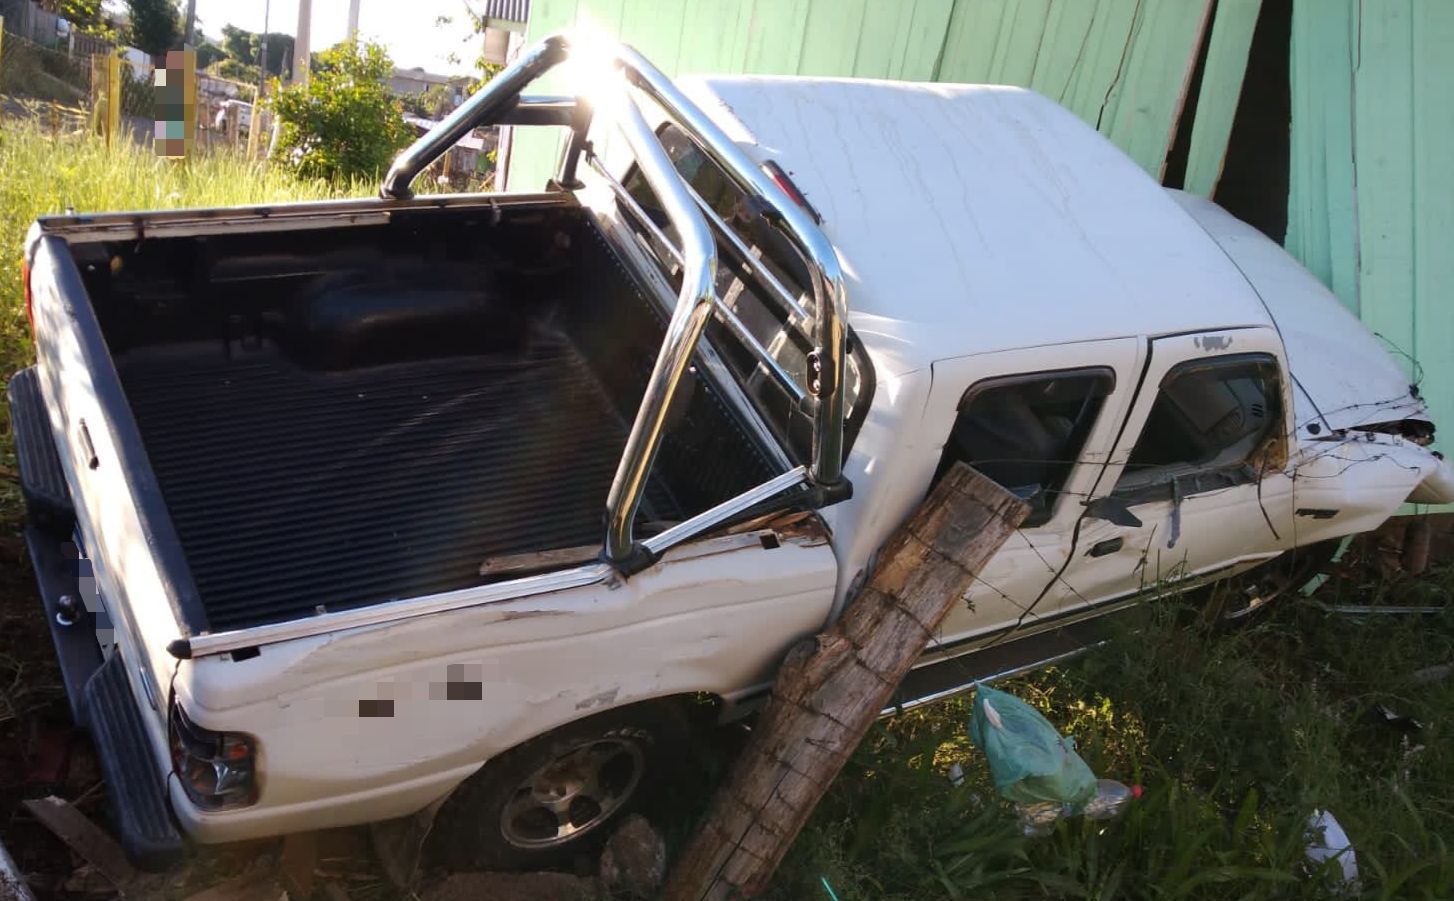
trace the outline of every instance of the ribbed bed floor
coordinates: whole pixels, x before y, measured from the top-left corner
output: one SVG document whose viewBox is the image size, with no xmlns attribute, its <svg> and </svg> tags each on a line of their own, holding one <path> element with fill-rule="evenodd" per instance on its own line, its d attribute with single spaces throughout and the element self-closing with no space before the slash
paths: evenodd
<svg viewBox="0 0 1454 901">
<path fill-rule="evenodd" d="M 478 567 L 486 556 L 591 544 L 601 540 L 605 499 L 628 427 L 611 407 L 585 363 L 563 337 L 538 338 L 527 357 L 476 356 L 389 365 L 345 372 L 308 372 L 269 352 L 227 361 L 214 352 L 131 355 L 118 369 L 213 631 L 306 616 L 321 605 L 330 611 L 479 584 Z M 677 518 L 669 494 L 653 484 L 641 518 Z"/>
</svg>

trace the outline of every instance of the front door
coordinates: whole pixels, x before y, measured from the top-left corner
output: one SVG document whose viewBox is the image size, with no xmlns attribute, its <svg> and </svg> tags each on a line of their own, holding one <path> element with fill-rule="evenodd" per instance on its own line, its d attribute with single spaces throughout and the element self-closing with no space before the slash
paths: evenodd
<svg viewBox="0 0 1454 901">
<path fill-rule="evenodd" d="M 1153 339 L 1144 379 L 1105 472 L 1092 492 L 1095 497 L 1108 497 L 1122 510 L 1089 512 L 1078 526 L 1060 609 L 1070 611 L 1194 577 L 1233 572 L 1272 557 L 1291 546 L 1292 480 L 1287 468 L 1291 407 L 1282 343 L 1272 328 L 1248 328 Z"/>
</svg>

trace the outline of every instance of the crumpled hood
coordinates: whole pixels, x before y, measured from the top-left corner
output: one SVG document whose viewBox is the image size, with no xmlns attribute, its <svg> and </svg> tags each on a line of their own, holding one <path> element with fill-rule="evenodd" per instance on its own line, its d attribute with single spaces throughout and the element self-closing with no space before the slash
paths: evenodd
<svg viewBox="0 0 1454 901">
<path fill-rule="evenodd" d="M 1429 420 L 1425 403 L 1414 395 L 1408 375 L 1391 355 L 1386 343 L 1373 334 L 1317 279 L 1273 241 L 1207 199 L 1173 190 L 1168 191 L 1226 252 L 1263 299 L 1282 336 L 1294 381 L 1295 413 L 1299 438 L 1308 436 L 1310 424 L 1322 429 L 1338 430 L 1408 419 Z"/>
</svg>

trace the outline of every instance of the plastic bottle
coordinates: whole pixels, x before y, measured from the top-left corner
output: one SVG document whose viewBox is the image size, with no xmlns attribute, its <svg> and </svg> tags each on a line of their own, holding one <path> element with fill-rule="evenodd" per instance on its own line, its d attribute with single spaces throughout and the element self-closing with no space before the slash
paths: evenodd
<svg viewBox="0 0 1454 901">
<path fill-rule="evenodd" d="M 1096 794 L 1078 809 L 1075 805 L 1051 801 L 1015 805 L 1022 832 L 1026 837 L 1039 837 L 1047 835 L 1053 830 L 1055 823 L 1061 819 L 1079 815 L 1092 820 L 1107 820 L 1119 816 L 1133 800 L 1141 796 L 1142 788 L 1138 785 L 1128 786 L 1115 780 L 1098 779 Z"/>
<path fill-rule="evenodd" d="M 1080 815 L 1090 820 L 1107 820 L 1119 816 L 1132 801 L 1142 795 L 1142 787 L 1138 785 L 1128 786 L 1116 780 L 1098 779 L 1096 795 L 1081 808 Z"/>
</svg>

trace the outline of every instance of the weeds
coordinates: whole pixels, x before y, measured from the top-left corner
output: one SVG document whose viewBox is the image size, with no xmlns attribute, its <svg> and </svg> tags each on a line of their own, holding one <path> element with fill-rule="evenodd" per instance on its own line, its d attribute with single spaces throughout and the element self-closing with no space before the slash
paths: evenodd
<svg viewBox="0 0 1454 901">
<path fill-rule="evenodd" d="M 1147 791 L 1121 819 L 1109 822 L 1066 821 L 1043 840 L 1021 837 L 1010 808 L 998 799 L 983 760 L 964 737 L 970 703 L 958 699 L 906 714 L 877 728 L 860 748 L 784 864 L 775 898 L 825 898 L 824 877 L 842 899 L 1154 898 L 1158 899 L 1321 898 L 1336 895 L 1335 866 L 1317 868 L 1304 857 L 1306 823 L 1313 809 L 1331 809 L 1353 840 L 1362 874 L 1360 893 L 1369 898 L 1446 898 L 1454 896 L 1454 859 L 1447 851 L 1454 828 L 1454 755 L 1442 736 L 1453 730 L 1454 687 L 1447 682 L 1414 684 L 1407 674 L 1454 658 L 1454 614 L 1437 619 L 1388 617 L 1360 624 L 1299 603 L 1283 602 L 1253 627 L 1221 634 L 1199 623 L 1187 604 L 1175 598 L 1158 602 L 1107 646 L 1076 662 L 1001 685 L 1034 704 L 1072 736 L 1097 774 L 1143 784 Z M 1425 724 L 1411 736 L 1370 715 L 1378 703 Z M 1420 589 L 1447 597 L 1454 580 L 1446 576 Z M 966 775 L 962 786 L 952 786 L 945 774 L 957 763 Z"/>
<path fill-rule="evenodd" d="M 24 316 L 21 279 L 22 245 L 29 226 L 39 216 L 75 211 L 88 212 L 239 205 L 292 200 L 305 200 L 372 193 L 374 185 L 303 181 L 275 167 L 252 163 L 232 154 L 201 155 L 183 162 L 159 158 L 152 150 L 123 141 L 110 148 L 100 138 L 84 133 L 51 135 L 37 123 L 5 117 L 0 120 L 0 369 L 5 377 L 32 362 L 29 328 Z M 0 416 L 0 465 L 13 472 L 14 463 L 7 409 Z M 11 521 L 19 515 L 18 493 L 8 482 L 0 501 L 0 517 Z"/>
</svg>

